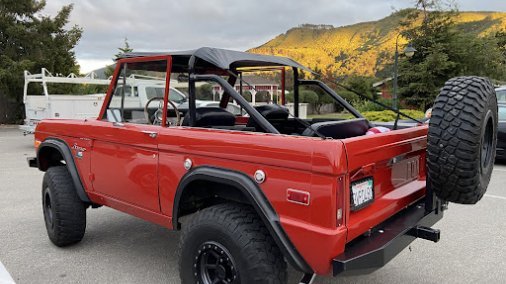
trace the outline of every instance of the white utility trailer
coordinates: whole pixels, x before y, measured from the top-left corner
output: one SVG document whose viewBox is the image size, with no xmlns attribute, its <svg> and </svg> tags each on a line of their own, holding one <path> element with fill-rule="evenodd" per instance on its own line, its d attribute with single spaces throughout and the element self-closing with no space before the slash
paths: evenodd
<svg viewBox="0 0 506 284">
<path fill-rule="evenodd" d="M 34 133 L 36 126 L 40 120 L 48 118 L 82 119 L 89 118 L 96 118 L 99 113 L 105 97 L 105 93 L 95 94 L 49 94 L 48 88 L 48 84 L 77 84 L 100 85 L 109 85 L 111 78 L 107 79 L 99 79 L 94 72 L 89 73 L 82 77 L 80 77 L 72 73 L 66 77 L 52 74 L 46 69 L 42 68 L 41 74 L 32 74 L 28 71 L 24 71 L 24 75 L 25 81 L 24 86 L 25 122 L 19 127 L 25 135 Z M 163 96 L 165 86 L 165 79 L 161 78 L 138 75 L 132 75 L 127 78 L 127 87 L 125 90 L 125 108 L 140 108 L 144 107 L 150 98 Z M 186 101 L 186 95 L 173 87 L 181 87 L 186 85 L 177 82 L 176 80 L 171 80 L 171 86 L 169 94 L 169 98 L 177 105 Z M 43 94 L 28 94 L 28 87 L 30 83 L 38 83 L 42 84 Z M 121 95 L 121 87 L 116 89 L 115 96 Z"/>
<path fill-rule="evenodd" d="M 48 118 L 76 118 L 81 119 L 85 118 L 96 117 L 100 110 L 105 94 L 74 95 L 66 94 L 49 94 L 48 88 L 48 84 L 79 84 L 102 85 L 110 85 L 110 79 L 100 79 L 96 78 L 96 74 L 92 72 L 82 77 L 80 77 L 72 73 L 66 77 L 53 75 L 43 67 L 40 74 L 32 74 L 28 71 L 24 71 L 24 95 L 23 100 L 25 107 L 25 122 L 20 127 L 24 134 L 29 134 L 33 133 L 38 122 L 43 119 Z M 41 83 L 43 91 L 42 94 L 28 94 L 28 87 L 30 83 Z"/>
</svg>

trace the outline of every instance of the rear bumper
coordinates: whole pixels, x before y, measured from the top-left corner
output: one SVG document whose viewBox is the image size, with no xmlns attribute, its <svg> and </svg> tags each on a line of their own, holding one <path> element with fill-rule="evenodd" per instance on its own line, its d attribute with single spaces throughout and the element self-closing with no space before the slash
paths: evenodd
<svg viewBox="0 0 506 284">
<path fill-rule="evenodd" d="M 332 262 L 333 275 L 354 275 L 370 273 L 382 267 L 393 258 L 418 237 L 431 240 L 437 242 L 439 239 L 439 231 L 428 228 L 433 225 L 443 217 L 443 213 L 439 206 L 431 212 L 427 212 L 425 208 L 425 200 L 418 203 L 407 208 L 381 224 L 374 229 L 369 236 L 363 236 L 347 244 L 344 253 L 334 258 Z"/>
</svg>

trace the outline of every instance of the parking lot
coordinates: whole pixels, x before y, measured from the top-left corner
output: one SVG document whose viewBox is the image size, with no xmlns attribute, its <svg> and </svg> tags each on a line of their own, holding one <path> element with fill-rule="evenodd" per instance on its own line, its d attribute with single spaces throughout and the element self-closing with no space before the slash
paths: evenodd
<svg viewBox="0 0 506 284">
<path fill-rule="evenodd" d="M 51 244 L 46 235 L 42 214 L 40 196 L 42 173 L 35 169 L 27 167 L 26 157 L 34 155 L 32 136 L 23 136 L 15 127 L 0 127 L 0 260 L 16 283 L 179 283 L 177 246 L 180 234 L 108 208 L 88 210 L 86 235 L 81 243 L 67 248 L 58 248 Z M 319 277 L 314 283 L 503 283 L 506 279 L 506 165 L 496 164 L 489 189 L 482 201 L 475 206 L 451 205 L 444 219 L 434 226 L 442 230 L 441 241 L 436 244 L 422 240 L 417 240 L 387 265 L 373 274 L 356 277 L 327 278 Z M 298 283 L 300 274 L 290 269 L 289 283 Z"/>
</svg>

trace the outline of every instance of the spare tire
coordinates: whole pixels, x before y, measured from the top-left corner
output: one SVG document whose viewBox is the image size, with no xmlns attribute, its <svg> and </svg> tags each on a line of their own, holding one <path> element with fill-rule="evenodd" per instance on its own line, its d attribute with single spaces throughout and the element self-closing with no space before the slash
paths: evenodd
<svg viewBox="0 0 506 284">
<path fill-rule="evenodd" d="M 496 96 L 494 88 L 490 81 L 486 78 L 470 76 L 471 77 L 456 77 L 446 82 L 435 101 L 429 123 L 427 157 L 428 183 L 439 198 L 448 201 L 463 204 L 475 204 L 482 198 L 489 184 L 495 158 L 497 133 L 498 110 Z"/>
</svg>

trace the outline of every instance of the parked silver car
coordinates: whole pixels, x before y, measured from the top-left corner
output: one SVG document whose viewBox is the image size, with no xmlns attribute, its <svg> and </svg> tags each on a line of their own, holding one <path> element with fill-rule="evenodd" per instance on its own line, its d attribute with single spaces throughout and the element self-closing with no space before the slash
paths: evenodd
<svg viewBox="0 0 506 284">
<path fill-rule="evenodd" d="M 497 98 L 498 103 L 499 102 L 505 102 L 506 104 L 506 86 L 502 86 L 500 87 L 495 89 Z"/>
</svg>

